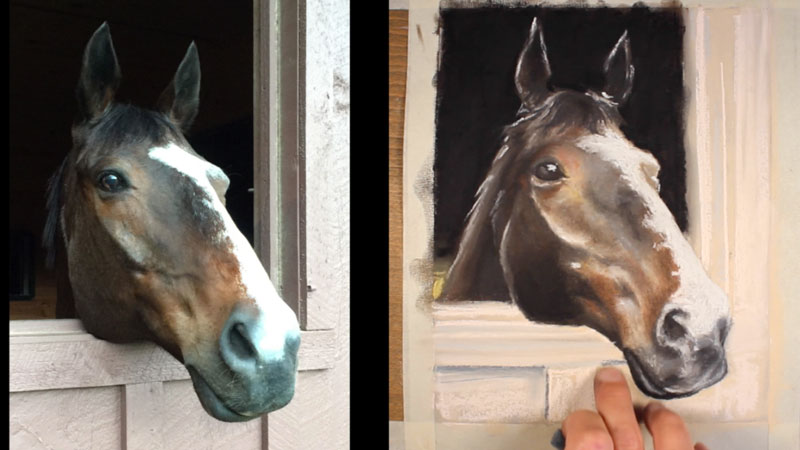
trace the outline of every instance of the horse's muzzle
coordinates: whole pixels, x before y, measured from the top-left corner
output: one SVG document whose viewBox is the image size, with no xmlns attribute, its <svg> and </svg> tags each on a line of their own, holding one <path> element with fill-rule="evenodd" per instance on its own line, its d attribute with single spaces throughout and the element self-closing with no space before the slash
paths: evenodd
<svg viewBox="0 0 800 450">
<path fill-rule="evenodd" d="M 269 321 L 265 314 L 246 305 L 237 305 L 232 312 L 223 328 L 219 341 L 221 354 L 223 359 L 230 369 L 240 376 L 261 378 L 267 376 L 270 370 L 276 370 L 276 365 L 284 370 L 294 370 L 300 341 L 299 329 L 295 327 L 289 327 L 283 326 L 277 329 Z"/>
<path fill-rule="evenodd" d="M 188 366 L 195 388 L 204 407 L 211 415 L 220 420 L 231 422 L 250 420 L 285 406 L 293 398 L 298 364 L 298 351 L 300 343 L 300 332 L 295 320 L 293 324 L 274 323 L 261 311 L 245 303 L 235 306 L 226 322 L 219 338 L 219 355 L 224 366 L 214 370 Z"/>
<path fill-rule="evenodd" d="M 720 319 L 711 333 L 705 336 L 697 337 L 692 336 L 675 320 L 668 314 L 662 322 L 659 336 L 652 348 L 633 350 L 625 349 L 624 353 L 634 380 L 641 391 L 654 398 L 669 399 L 689 396 L 720 381 L 727 374 L 727 365 L 724 344 L 730 324 L 727 319 Z"/>
</svg>

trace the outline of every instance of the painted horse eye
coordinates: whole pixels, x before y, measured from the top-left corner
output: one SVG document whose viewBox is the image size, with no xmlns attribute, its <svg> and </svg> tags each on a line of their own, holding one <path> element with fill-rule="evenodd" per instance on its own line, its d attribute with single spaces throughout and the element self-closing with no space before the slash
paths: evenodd
<svg viewBox="0 0 800 450">
<path fill-rule="evenodd" d="M 103 171 L 98 178 L 98 187 L 104 191 L 113 193 L 121 191 L 127 187 L 127 183 L 123 177 L 119 173 L 112 171 Z"/>
<path fill-rule="evenodd" d="M 565 177 L 558 163 L 551 161 L 546 161 L 548 162 L 543 162 L 535 166 L 533 170 L 533 175 L 540 180 L 550 182 L 556 181 L 561 179 Z"/>
</svg>

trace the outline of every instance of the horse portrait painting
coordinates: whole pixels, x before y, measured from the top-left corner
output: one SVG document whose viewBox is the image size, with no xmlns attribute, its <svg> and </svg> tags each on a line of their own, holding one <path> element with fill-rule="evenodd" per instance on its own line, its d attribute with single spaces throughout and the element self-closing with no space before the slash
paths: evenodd
<svg viewBox="0 0 800 450">
<path fill-rule="evenodd" d="M 690 396 L 721 381 L 727 373 L 725 341 L 732 323 L 726 293 L 712 281 L 684 235 L 687 221 L 683 180 L 681 25 L 668 14 L 652 24 L 671 28 L 661 42 L 645 39 L 646 30 L 630 28 L 637 14 L 644 16 L 650 11 L 633 8 L 625 14 L 608 9 L 590 17 L 590 8 L 541 8 L 509 19 L 520 26 L 509 32 L 511 45 L 493 45 L 492 33 L 507 32 L 499 28 L 484 33 L 459 33 L 454 18 L 442 36 L 438 83 L 435 176 L 434 257 L 447 262 L 442 289 L 436 302 L 482 301 L 487 300 L 513 302 L 529 321 L 568 326 L 587 326 L 602 334 L 620 349 L 639 389 L 650 397 L 667 399 Z M 497 10 L 461 10 L 461 24 L 473 26 Z M 476 59 L 473 70 L 455 70 L 456 65 Z M 469 49 L 479 44 L 488 50 L 480 54 Z M 466 81 L 467 76 L 493 81 L 489 83 Z M 488 130 L 482 137 L 472 133 L 479 126 Z M 482 151 L 480 158 L 467 155 Z"/>
<path fill-rule="evenodd" d="M 152 110 L 114 101 L 122 76 L 107 22 L 93 33 L 84 50 L 76 92 L 78 114 L 72 128 L 72 147 L 50 182 L 44 243 L 52 255 L 57 251 L 65 256 L 75 309 L 86 330 L 97 338 L 117 343 L 148 341 L 156 343 L 185 365 L 202 406 L 214 418 L 228 422 L 246 422 L 287 405 L 293 397 L 297 374 L 300 331 L 296 315 L 278 294 L 254 250 L 226 210 L 226 192 L 231 182 L 224 172 L 195 152 L 185 136 L 198 112 L 201 74 L 198 49 L 193 42 Z"/>
</svg>

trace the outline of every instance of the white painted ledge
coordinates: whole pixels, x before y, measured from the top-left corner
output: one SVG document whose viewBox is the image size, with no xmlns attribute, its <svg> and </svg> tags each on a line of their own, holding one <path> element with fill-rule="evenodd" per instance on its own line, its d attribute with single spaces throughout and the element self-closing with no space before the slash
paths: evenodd
<svg viewBox="0 0 800 450">
<path fill-rule="evenodd" d="M 14 392 L 91 387 L 183 380 L 190 378 L 184 366 L 165 351 L 153 343 L 115 344 L 97 339 L 84 330 L 78 319 L 56 320 L 10 321 L 9 360 L 10 392 Z M 301 331 L 301 344 L 298 357 L 300 371 L 322 370 L 332 368 L 336 357 L 336 336 L 334 330 Z"/>
<path fill-rule="evenodd" d="M 461 302 L 450 304 L 433 304 L 435 362 L 437 366 L 502 367 L 548 367 L 595 366 L 605 363 L 625 361 L 621 351 L 599 333 L 587 327 L 570 327 L 534 323 L 526 319 L 515 305 L 503 302 L 482 301 L 478 302 Z"/>
</svg>

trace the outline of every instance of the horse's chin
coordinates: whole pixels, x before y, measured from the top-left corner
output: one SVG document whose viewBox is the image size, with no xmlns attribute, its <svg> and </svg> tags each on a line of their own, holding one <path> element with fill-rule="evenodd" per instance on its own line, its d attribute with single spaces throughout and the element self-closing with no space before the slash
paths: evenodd
<svg viewBox="0 0 800 450">
<path fill-rule="evenodd" d="M 259 402 L 251 407 L 252 411 L 238 411 L 231 406 L 231 400 L 227 401 L 216 392 L 197 368 L 191 365 L 187 365 L 195 391 L 203 407 L 210 415 L 219 420 L 227 422 L 242 422 L 256 419 L 262 415 L 279 409 L 287 405 L 294 396 L 294 382 L 289 387 L 285 386 L 278 390 L 278 394 L 269 396 L 266 402 Z M 263 390 L 262 392 L 250 392 L 257 397 L 261 394 L 268 394 Z M 267 388 L 265 386 L 258 387 Z"/>
<path fill-rule="evenodd" d="M 715 384 L 723 378 L 727 372 L 727 367 L 723 361 L 722 369 L 717 371 L 713 376 L 697 381 L 687 383 L 687 380 L 679 380 L 675 379 L 670 382 L 660 382 L 654 376 L 643 364 L 633 351 L 625 349 L 623 351 L 634 381 L 640 391 L 653 398 L 665 400 L 680 398 L 691 396 L 702 390 Z"/>
<path fill-rule="evenodd" d="M 228 407 L 219 397 L 195 368 L 191 366 L 186 366 L 191 377 L 195 391 L 204 409 L 213 417 L 221 421 L 230 422 L 242 422 L 251 420 L 260 416 L 260 414 L 248 415 L 239 413 Z"/>
<path fill-rule="evenodd" d="M 676 393 L 668 391 L 652 379 L 646 370 L 645 371 L 638 359 L 634 356 L 633 352 L 626 350 L 624 353 L 634 381 L 640 391 L 653 398 L 660 399 L 669 399 L 688 396 L 696 392 Z"/>
</svg>

